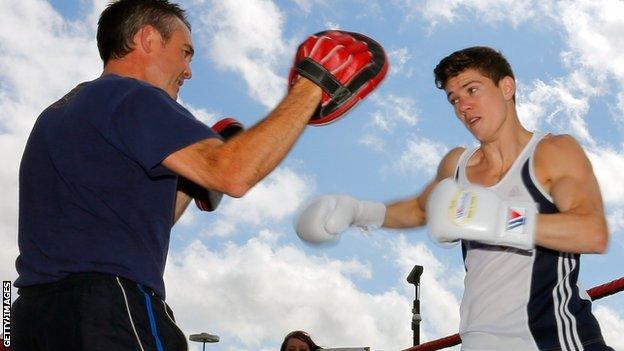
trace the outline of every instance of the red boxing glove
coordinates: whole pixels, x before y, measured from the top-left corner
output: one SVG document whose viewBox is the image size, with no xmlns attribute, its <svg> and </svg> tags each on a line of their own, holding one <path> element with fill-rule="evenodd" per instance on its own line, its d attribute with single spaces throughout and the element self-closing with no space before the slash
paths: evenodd
<svg viewBox="0 0 624 351">
<path fill-rule="evenodd" d="M 289 90 L 302 75 L 323 88 L 321 103 L 309 121 L 310 125 L 323 125 L 333 122 L 342 116 L 375 89 L 384 78 L 388 70 L 388 61 L 385 53 L 380 44 L 368 37 L 358 33 L 335 30 L 330 30 L 317 33 L 309 37 L 299 46 L 294 59 L 294 64 L 289 73 Z"/>
<path fill-rule="evenodd" d="M 195 202 L 198 208 L 203 211 L 214 211 L 218 206 L 223 196 L 224 195 L 220 192 L 208 189 L 201 188 L 194 192 Z M 223 140 L 226 141 L 244 130 L 243 126 L 240 122 L 233 118 L 225 118 L 215 123 L 211 128 L 218 133 Z"/>
</svg>

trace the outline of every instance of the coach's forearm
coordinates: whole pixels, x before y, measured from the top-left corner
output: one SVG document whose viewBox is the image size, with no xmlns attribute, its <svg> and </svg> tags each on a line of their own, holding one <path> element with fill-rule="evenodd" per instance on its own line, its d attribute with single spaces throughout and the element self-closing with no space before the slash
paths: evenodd
<svg viewBox="0 0 624 351">
<path fill-rule="evenodd" d="M 226 143 L 216 149 L 209 157 L 217 163 L 216 168 L 228 176 L 226 180 L 230 183 L 226 193 L 235 197 L 241 196 L 273 170 L 284 158 L 304 129 L 319 103 L 321 95 L 321 90 L 318 86 L 303 77 L 291 90 L 290 92 L 266 118 L 249 129 L 232 138 Z"/>
</svg>

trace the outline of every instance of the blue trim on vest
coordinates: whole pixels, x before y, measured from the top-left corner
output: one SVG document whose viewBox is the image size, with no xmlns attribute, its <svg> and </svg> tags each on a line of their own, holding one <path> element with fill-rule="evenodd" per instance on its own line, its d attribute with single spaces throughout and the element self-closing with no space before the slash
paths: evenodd
<svg viewBox="0 0 624 351">
<path fill-rule="evenodd" d="M 141 284 L 136 283 L 139 289 L 144 295 L 146 304 L 146 307 L 149 319 L 152 336 L 154 337 L 156 345 L 157 351 L 164 351 L 164 349 L 159 336 L 158 333 L 152 305 L 151 300 L 149 294 L 145 292 Z"/>
<path fill-rule="evenodd" d="M 569 264 L 575 266 L 569 273 L 569 282 L 571 290 L 571 296 L 563 297 L 558 289 L 556 293 L 560 301 L 569 299 L 567 307 L 576 321 L 576 332 L 586 351 L 590 343 L 596 346 L 605 345 L 597 321 L 591 312 L 591 302 L 580 298 L 579 291 L 577 284 L 580 267 L 580 255 L 561 252 L 537 246 L 534 253 L 535 257 L 533 266 L 530 296 L 527 306 L 529 328 L 539 350 L 559 350 L 563 347 L 568 350 L 578 350 L 574 345 L 569 345 L 565 337 L 560 342 L 557 332 L 557 312 L 561 319 L 567 319 L 568 331 L 572 333 L 572 324 L 569 318 L 561 311 L 556 310 L 553 292 L 557 285 L 558 279 L 558 262 L 560 257 L 569 259 Z M 538 212 L 542 214 L 553 214 L 559 212 L 556 206 L 541 193 L 531 178 L 529 168 L 531 157 L 523 165 L 521 173 L 523 183 L 533 199 L 538 205 Z M 567 328 L 564 322 L 563 329 Z"/>
<path fill-rule="evenodd" d="M 467 240 L 461 240 L 461 247 L 463 260 L 464 266 L 465 271 L 467 272 L 466 260 L 467 254 Z"/>
<path fill-rule="evenodd" d="M 463 260 L 464 266 L 465 271 L 467 271 L 466 263 L 467 251 L 467 240 L 461 240 L 461 247 Z M 456 182 L 459 182 L 459 176 L 461 160 L 461 156 L 460 159 L 457 164 L 455 173 L 454 178 Z"/>
</svg>

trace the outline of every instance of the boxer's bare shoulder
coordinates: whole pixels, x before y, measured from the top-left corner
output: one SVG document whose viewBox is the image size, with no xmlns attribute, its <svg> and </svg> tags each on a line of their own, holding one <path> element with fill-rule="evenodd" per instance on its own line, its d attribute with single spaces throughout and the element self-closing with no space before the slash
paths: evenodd
<svg viewBox="0 0 624 351">
<path fill-rule="evenodd" d="M 460 157 L 466 148 L 462 147 L 455 147 L 446 154 L 441 160 L 437 171 L 436 180 L 440 181 L 446 178 L 454 176 L 455 172 Z"/>
<path fill-rule="evenodd" d="M 580 177 L 593 176 L 593 172 L 589 161 L 582 148 L 576 139 L 570 135 L 566 134 L 555 135 L 549 134 L 543 138 L 537 146 L 535 151 L 533 163 L 534 173 L 543 188 L 549 193 L 553 183 L 559 179 L 570 176 L 575 177 Z"/>
</svg>

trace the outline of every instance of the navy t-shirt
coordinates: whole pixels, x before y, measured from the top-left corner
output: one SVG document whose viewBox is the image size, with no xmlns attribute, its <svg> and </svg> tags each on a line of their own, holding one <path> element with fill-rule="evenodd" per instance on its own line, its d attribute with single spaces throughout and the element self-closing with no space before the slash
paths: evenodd
<svg viewBox="0 0 624 351">
<path fill-rule="evenodd" d="M 163 276 L 174 213 L 177 176 L 160 163 L 170 153 L 207 138 L 218 137 L 210 128 L 200 122 L 162 90 L 138 80 L 111 75 L 106 75 L 77 87 L 42 113 L 37 120 L 28 140 L 21 162 L 19 180 L 19 227 L 18 240 L 20 252 L 16 264 L 19 276 L 14 285 L 21 287 L 57 281 L 74 272 L 100 272 L 118 275 L 148 286 L 164 299 L 165 295 Z"/>
</svg>

